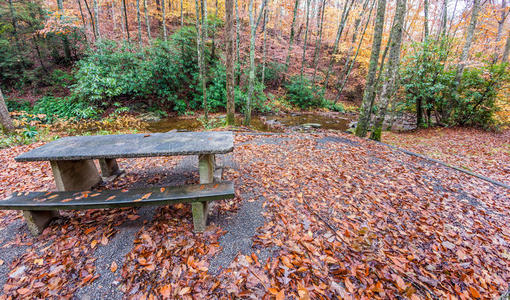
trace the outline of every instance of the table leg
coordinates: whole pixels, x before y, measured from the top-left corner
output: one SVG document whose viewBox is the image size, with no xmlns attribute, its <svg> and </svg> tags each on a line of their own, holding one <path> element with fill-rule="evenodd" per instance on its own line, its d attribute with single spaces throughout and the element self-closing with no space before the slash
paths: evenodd
<svg viewBox="0 0 510 300">
<path fill-rule="evenodd" d="M 118 165 L 116 159 L 99 159 L 99 163 L 101 171 L 101 175 L 106 178 L 113 176 L 119 175 L 123 172 L 120 170 Z"/>
<path fill-rule="evenodd" d="M 207 154 L 203 155 L 199 155 L 199 164 L 200 184 L 206 184 L 214 182 L 215 158 L 214 154 Z M 192 209 L 194 228 L 195 232 L 204 232 L 207 224 L 208 206 L 209 206 L 207 200 L 202 202 L 192 202 Z"/>
<path fill-rule="evenodd" d="M 91 160 L 75 160 L 73 161 L 50 161 L 56 185 L 58 191 L 79 191 L 88 190 L 102 180 L 93 161 Z M 51 220 L 59 215 L 58 211 L 47 210 L 41 211 L 40 210 L 34 211 L 26 210 L 22 212 L 32 234 L 36 235 L 40 234 Z"/>
<path fill-rule="evenodd" d="M 200 180 L 200 184 L 205 184 L 212 183 L 214 179 L 215 159 L 215 155 L 213 154 L 207 154 L 205 155 L 199 155 L 199 166 Z"/>
</svg>

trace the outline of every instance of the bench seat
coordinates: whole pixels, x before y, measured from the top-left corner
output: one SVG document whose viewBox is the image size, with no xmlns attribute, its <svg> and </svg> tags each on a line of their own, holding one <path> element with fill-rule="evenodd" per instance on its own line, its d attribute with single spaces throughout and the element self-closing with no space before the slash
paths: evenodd
<svg viewBox="0 0 510 300">
<path fill-rule="evenodd" d="M 170 187 L 156 187 L 127 190 L 108 190 L 100 192 L 91 191 L 77 192 L 29 192 L 15 193 L 5 200 L 0 201 L 0 210 L 23 210 L 25 218 L 32 233 L 39 234 L 54 216 L 51 212 L 61 210 L 73 210 L 103 208 L 132 207 L 165 205 L 176 203 L 191 203 L 192 207 L 194 227 L 196 231 L 200 232 L 205 230 L 207 218 L 208 202 L 217 200 L 234 198 L 234 185 L 230 182 L 215 183 Z"/>
</svg>

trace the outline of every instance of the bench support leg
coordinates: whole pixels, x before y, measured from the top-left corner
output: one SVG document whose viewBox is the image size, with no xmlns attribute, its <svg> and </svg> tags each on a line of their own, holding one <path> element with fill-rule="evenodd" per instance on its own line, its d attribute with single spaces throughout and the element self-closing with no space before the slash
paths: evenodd
<svg viewBox="0 0 510 300">
<path fill-rule="evenodd" d="M 120 170 L 118 165 L 116 159 L 99 159 L 99 163 L 101 171 L 102 176 L 107 178 L 111 176 L 116 176 L 121 174 L 123 170 Z"/>
<path fill-rule="evenodd" d="M 208 184 L 214 182 L 215 164 L 215 154 L 205 154 L 203 155 L 199 155 L 199 164 L 200 184 Z M 194 228 L 195 232 L 204 232 L 207 224 L 208 206 L 208 201 L 204 202 L 192 202 L 192 209 Z"/>
<path fill-rule="evenodd" d="M 44 229 L 52 219 L 59 216 L 59 211 L 23 211 L 23 215 L 26 222 L 31 233 L 36 236 L 42 233 Z"/>
<path fill-rule="evenodd" d="M 192 210 L 194 229 L 195 232 L 204 232 L 206 228 L 207 222 L 208 207 L 208 203 L 209 202 L 206 201 L 202 202 L 193 202 L 192 205 Z"/>
<path fill-rule="evenodd" d="M 58 191 L 79 191 L 88 190 L 95 185 L 101 182 L 101 178 L 93 161 L 94 160 L 72 160 L 68 161 L 50 161 L 56 185 Z"/>
<path fill-rule="evenodd" d="M 75 160 L 73 161 L 50 161 L 56 185 L 58 191 L 74 191 L 87 190 L 102 181 L 93 160 Z M 52 219 L 59 216 L 59 212 L 54 210 L 48 210 L 34 211 L 26 210 L 22 212 L 30 231 L 34 235 L 40 235 L 44 229 Z"/>
<path fill-rule="evenodd" d="M 205 184 L 212 183 L 214 179 L 215 159 L 215 158 L 214 154 L 206 154 L 204 155 L 199 155 L 199 166 L 200 180 L 200 184 Z"/>
</svg>

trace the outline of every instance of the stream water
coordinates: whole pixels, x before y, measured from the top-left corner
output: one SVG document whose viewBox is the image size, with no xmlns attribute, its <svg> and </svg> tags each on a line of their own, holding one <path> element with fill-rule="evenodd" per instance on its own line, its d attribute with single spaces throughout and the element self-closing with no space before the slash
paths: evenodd
<svg viewBox="0 0 510 300">
<path fill-rule="evenodd" d="M 286 115 L 256 116 L 252 117 L 251 127 L 256 130 L 267 132 L 281 132 L 287 130 L 298 130 L 307 127 L 320 125 L 320 128 L 344 131 L 348 129 L 350 123 L 354 120 L 355 116 L 347 114 L 290 114 Z M 149 123 L 148 130 L 152 132 L 166 132 L 172 130 L 183 130 L 192 131 L 201 130 L 203 127 L 201 122 L 195 118 L 185 117 L 172 117 L 162 119 L 158 121 Z M 236 124 L 242 125 L 242 118 L 237 118 Z"/>
</svg>

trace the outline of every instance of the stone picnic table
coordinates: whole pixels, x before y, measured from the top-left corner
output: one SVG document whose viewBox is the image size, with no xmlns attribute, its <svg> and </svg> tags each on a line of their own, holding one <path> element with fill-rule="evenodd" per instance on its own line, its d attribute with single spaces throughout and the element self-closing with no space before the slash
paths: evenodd
<svg viewBox="0 0 510 300">
<path fill-rule="evenodd" d="M 117 163 L 116 158 L 131 158 L 171 156 L 197 155 L 199 163 L 200 185 L 210 185 L 215 181 L 221 181 L 221 174 L 215 176 L 216 167 L 215 160 L 215 155 L 228 153 L 233 151 L 233 132 L 169 132 L 166 133 L 105 135 L 99 136 L 76 136 L 62 138 L 22 154 L 15 158 L 16 162 L 49 161 L 51 167 L 58 192 L 72 192 L 88 191 L 105 178 L 111 178 L 122 173 Z M 23 212 L 32 232 L 40 232 L 58 212 L 54 210 L 44 210 L 44 207 L 54 207 L 43 202 L 34 194 L 29 200 L 34 203 L 33 208 L 27 206 Z M 192 203 L 195 229 L 203 231 L 205 224 L 204 218 L 195 216 L 207 214 L 207 201 Z M 8 201 L 17 202 L 12 204 L 0 201 L 0 209 L 20 209 L 19 205 L 13 205 L 27 202 L 27 195 L 16 196 Z M 223 191 L 223 195 L 219 192 L 206 196 L 216 199 L 222 195 L 229 198 L 233 197 L 233 186 L 220 186 Z M 187 190 L 187 201 L 192 202 L 189 198 L 197 199 L 203 196 L 203 186 Z M 94 162 L 96 158 L 99 162 L 101 176 Z M 57 200 L 63 197 L 68 201 L 63 193 L 54 196 Z M 157 200 L 146 199 L 142 199 L 147 203 L 152 203 Z M 168 199 L 173 198 L 165 193 Z M 78 202 L 74 200 L 75 205 L 79 206 Z M 218 183 L 213 187 L 218 189 Z"/>
</svg>

